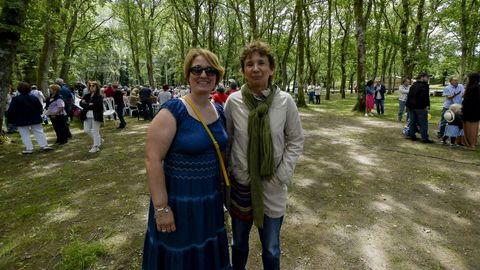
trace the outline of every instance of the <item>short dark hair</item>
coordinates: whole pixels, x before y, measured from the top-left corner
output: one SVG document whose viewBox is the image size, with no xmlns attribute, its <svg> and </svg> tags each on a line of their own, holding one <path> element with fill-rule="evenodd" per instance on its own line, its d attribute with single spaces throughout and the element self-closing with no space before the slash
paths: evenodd
<svg viewBox="0 0 480 270">
<path fill-rule="evenodd" d="M 20 82 L 17 87 L 17 90 L 22 94 L 27 94 L 31 91 L 31 87 L 29 83 L 24 82 Z"/>
</svg>

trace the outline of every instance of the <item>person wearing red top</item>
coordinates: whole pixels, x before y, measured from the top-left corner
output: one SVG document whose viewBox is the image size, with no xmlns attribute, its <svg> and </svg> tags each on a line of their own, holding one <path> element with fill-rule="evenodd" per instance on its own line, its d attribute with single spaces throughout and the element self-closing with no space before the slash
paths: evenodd
<svg viewBox="0 0 480 270">
<path fill-rule="evenodd" d="M 115 91 L 112 87 L 112 86 L 110 83 L 107 88 L 104 91 L 105 98 L 106 97 L 114 97 Z"/>
<path fill-rule="evenodd" d="M 212 96 L 212 100 L 216 103 L 223 107 L 228 97 L 229 96 L 225 93 L 225 89 L 223 85 L 218 85 L 217 88 L 216 93 Z"/>
</svg>

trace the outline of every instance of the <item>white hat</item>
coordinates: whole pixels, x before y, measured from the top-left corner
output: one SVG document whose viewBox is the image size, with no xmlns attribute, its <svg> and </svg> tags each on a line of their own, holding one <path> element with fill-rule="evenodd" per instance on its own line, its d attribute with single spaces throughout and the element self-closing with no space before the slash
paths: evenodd
<svg viewBox="0 0 480 270">
<path fill-rule="evenodd" d="M 443 116 L 445 120 L 449 123 L 453 122 L 455 119 L 455 115 L 451 110 L 447 110 L 444 114 Z"/>
</svg>

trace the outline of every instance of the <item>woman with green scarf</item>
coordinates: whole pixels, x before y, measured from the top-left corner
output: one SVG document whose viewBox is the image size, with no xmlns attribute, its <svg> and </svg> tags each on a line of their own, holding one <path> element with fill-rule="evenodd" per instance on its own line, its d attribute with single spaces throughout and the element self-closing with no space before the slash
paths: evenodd
<svg viewBox="0 0 480 270">
<path fill-rule="evenodd" d="M 229 144 L 227 148 L 227 154 L 232 185 L 230 207 L 230 213 L 232 217 L 232 255 L 233 269 L 245 269 L 248 257 L 249 235 L 253 223 L 258 228 L 262 247 L 263 269 L 280 269 L 280 231 L 287 204 L 287 196 L 288 186 L 293 175 L 295 165 L 303 149 L 304 138 L 298 111 L 292 97 L 271 83 L 275 68 L 275 60 L 269 47 L 263 42 L 252 42 L 245 47 L 240 56 L 241 70 L 246 81 L 241 90 L 230 95 L 225 106 L 225 113 L 229 138 Z"/>
</svg>

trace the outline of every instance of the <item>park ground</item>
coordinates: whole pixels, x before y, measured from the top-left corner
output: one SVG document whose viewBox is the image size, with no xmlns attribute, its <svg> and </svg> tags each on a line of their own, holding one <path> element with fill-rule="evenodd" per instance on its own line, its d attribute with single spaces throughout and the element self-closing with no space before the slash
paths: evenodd
<svg viewBox="0 0 480 270">
<path fill-rule="evenodd" d="M 401 132 L 404 123 L 396 122 L 397 103 L 395 95 L 387 96 L 385 117 L 367 117 L 351 112 L 356 97 L 347 94 L 347 99 L 341 100 L 338 94 L 333 94 L 331 100 L 300 110 L 305 136 L 304 153 L 299 160 L 289 194 L 289 205 L 281 233 L 282 269 L 480 269 L 480 150 L 453 149 L 439 144 L 423 144 L 403 139 Z M 88 154 L 90 141 L 81 131 L 79 122 L 72 123 L 73 141 L 48 153 L 37 152 L 28 156 L 21 156 L 22 145 L 18 135 L 13 135 L 11 145 L 0 145 L 0 269 L 140 269 L 149 196 L 146 180 L 144 161 L 145 134 L 149 123 L 129 117 L 127 129 L 117 130 L 113 121 L 107 121 L 101 132 L 106 141 L 102 151 L 96 154 Z M 261 269 L 261 249 L 256 231 L 252 230 L 249 269 Z M 432 120 L 430 124 L 430 136 L 434 136 L 443 98 L 432 98 Z M 54 142 L 54 133 L 49 125 L 46 129 L 49 141 Z"/>
</svg>

